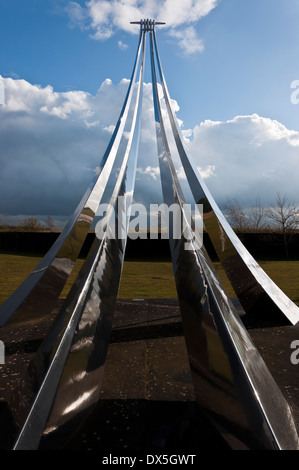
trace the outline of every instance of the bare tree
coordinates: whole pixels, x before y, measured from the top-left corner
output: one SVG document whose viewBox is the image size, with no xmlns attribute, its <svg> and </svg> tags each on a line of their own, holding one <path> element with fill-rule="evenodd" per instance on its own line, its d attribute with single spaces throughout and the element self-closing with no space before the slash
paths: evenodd
<svg viewBox="0 0 299 470">
<path fill-rule="evenodd" d="M 51 216 L 52 215 L 48 215 L 47 218 L 47 225 L 48 231 L 49 229 L 52 233 L 54 231 L 55 227 L 55 225 Z"/>
<path fill-rule="evenodd" d="M 282 233 L 283 235 L 283 240 L 286 257 L 290 256 L 289 255 L 288 250 L 288 245 L 290 240 L 290 236 L 299 228 L 299 210 L 294 203 L 290 203 L 286 195 L 281 196 L 278 192 L 276 200 L 276 206 L 272 207 L 267 210 L 267 216 Z"/>
<path fill-rule="evenodd" d="M 248 228 L 248 220 L 245 212 L 241 207 L 238 201 L 234 199 L 230 199 L 225 205 L 224 208 L 224 212 L 230 223 L 236 231 L 243 232 L 245 228 Z"/>
<path fill-rule="evenodd" d="M 255 231 L 259 231 L 264 229 L 267 228 L 267 210 L 262 206 L 259 198 L 257 198 L 254 206 L 253 206 L 249 209 L 247 214 L 248 218 L 248 222 L 251 229 Z"/>
<path fill-rule="evenodd" d="M 7 231 L 12 230 L 13 227 L 8 223 L 5 220 L 1 225 L 1 230 L 3 230 Z"/>
<path fill-rule="evenodd" d="M 32 217 L 26 219 L 22 222 L 21 227 L 23 230 L 28 231 L 36 232 L 41 230 L 44 228 L 41 222 L 39 222 L 36 218 Z"/>
</svg>

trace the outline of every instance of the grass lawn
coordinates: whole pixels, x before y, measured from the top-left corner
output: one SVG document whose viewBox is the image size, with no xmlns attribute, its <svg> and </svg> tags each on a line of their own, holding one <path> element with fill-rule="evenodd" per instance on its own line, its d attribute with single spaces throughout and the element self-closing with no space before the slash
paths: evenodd
<svg viewBox="0 0 299 470">
<path fill-rule="evenodd" d="M 15 289 L 19 286 L 35 267 L 41 259 L 41 258 L 33 256 L 24 256 L 12 254 L 4 254 L 0 253 L 0 304 L 13 293 Z"/>
<path fill-rule="evenodd" d="M 177 297 L 171 262 L 158 262 L 126 261 L 124 265 L 119 294 L 119 298 L 173 298 Z M 13 293 L 13 292 L 36 266 L 41 258 L 33 256 L 24 256 L 13 254 L 8 254 L 0 253 L 0 304 Z M 261 261 L 260 265 L 279 287 L 299 306 L 299 261 Z M 215 263 L 215 267 L 229 294 L 233 296 L 233 292 L 227 280 L 220 263 Z M 78 260 L 69 281 L 62 293 L 61 297 L 65 297 L 72 282 L 75 278 L 83 262 L 82 260 Z"/>
</svg>

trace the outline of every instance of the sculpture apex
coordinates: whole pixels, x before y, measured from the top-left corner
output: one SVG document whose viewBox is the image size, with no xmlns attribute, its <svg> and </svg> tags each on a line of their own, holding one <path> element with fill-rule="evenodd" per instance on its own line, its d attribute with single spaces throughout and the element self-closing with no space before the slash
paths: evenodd
<svg viewBox="0 0 299 470">
<path fill-rule="evenodd" d="M 132 22 L 129 23 L 132 24 L 140 24 L 141 28 L 141 31 L 149 32 L 154 30 L 156 24 L 157 25 L 164 25 L 167 23 L 163 22 L 156 22 L 155 20 L 149 19 L 141 19 L 140 21 Z"/>
</svg>

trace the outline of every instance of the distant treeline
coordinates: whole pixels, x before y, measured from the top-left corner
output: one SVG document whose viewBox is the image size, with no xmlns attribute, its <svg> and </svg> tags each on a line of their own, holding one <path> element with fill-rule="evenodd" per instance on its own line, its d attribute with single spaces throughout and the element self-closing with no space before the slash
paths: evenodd
<svg viewBox="0 0 299 470">
<path fill-rule="evenodd" d="M 37 255 L 41 256 L 46 253 L 56 240 L 59 235 L 57 232 L 19 232 L 15 231 L 11 232 L 0 232 L 0 250 L 8 252 L 16 252 L 24 254 Z M 257 259 L 281 259 L 285 258 L 285 253 L 282 233 L 270 232 L 252 233 L 246 232 L 237 234 L 250 253 Z M 127 239 L 126 259 L 137 259 L 170 260 L 170 254 L 168 239 L 162 239 L 154 240 L 149 238 L 133 240 Z M 289 258 L 299 259 L 299 233 L 293 233 L 288 243 Z M 87 237 L 81 250 L 80 256 L 85 257 L 95 237 L 94 233 L 90 232 Z M 217 260 L 217 257 L 208 235 L 204 232 L 204 244 L 212 260 Z"/>
</svg>

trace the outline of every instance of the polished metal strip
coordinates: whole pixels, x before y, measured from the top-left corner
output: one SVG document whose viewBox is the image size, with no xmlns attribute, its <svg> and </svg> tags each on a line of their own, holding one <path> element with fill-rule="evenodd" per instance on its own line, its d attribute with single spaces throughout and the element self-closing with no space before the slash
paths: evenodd
<svg viewBox="0 0 299 470">
<path fill-rule="evenodd" d="M 172 130 L 180 158 L 195 201 L 204 205 L 204 223 L 217 254 L 238 297 L 244 309 L 248 316 L 275 322 L 287 319 L 293 324 L 299 323 L 299 309 L 272 280 L 263 270 L 242 243 L 228 223 L 200 175 L 185 144 L 171 106 L 170 98 L 160 60 L 155 33 L 153 30 L 155 49 L 159 73 Z"/>
<path fill-rule="evenodd" d="M 130 82 L 121 112 L 114 131 L 96 174 L 72 216 L 56 241 L 37 266 L 19 287 L 0 307 L 0 326 L 6 324 L 15 313 L 23 317 L 29 314 L 45 315 L 51 312 L 65 284 L 79 254 L 102 197 L 115 160 L 132 100 L 138 64 L 140 60 L 142 41 L 142 33 L 141 31 L 136 57 Z"/>
<path fill-rule="evenodd" d="M 42 437 L 42 448 L 48 447 L 46 442 L 50 442 L 50 448 L 61 447 L 98 401 L 105 360 L 110 337 L 112 320 L 118 291 L 126 244 L 126 239 L 109 238 L 108 234 L 115 224 L 110 225 L 112 213 L 110 213 L 105 235 L 102 240 L 95 239 L 89 254 L 63 307 L 64 315 L 68 318 L 67 327 L 60 332 L 61 339 L 55 352 L 43 382 L 14 446 L 14 450 L 31 449 L 38 449 Z M 143 83 L 145 44 L 145 34 L 142 34 L 143 42 L 138 92 L 130 134 L 120 173 L 110 201 L 114 206 L 118 222 L 123 225 L 120 229 L 127 234 L 130 214 L 129 210 L 132 202 L 135 180 L 138 151 Z M 118 206 L 118 196 L 124 197 L 124 205 Z"/>
<path fill-rule="evenodd" d="M 187 348 L 198 401 L 223 423 L 227 424 L 230 431 L 249 448 L 280 449 L 299 449 L 298 437 L 290 408 L 250 338 L 233 305 L 222 285 L 204 248 L 189 250 L 184 249 L 185 242 L 193 243 L 191 232 L 186 239 L 183 233 L 181 240 L 170 239 L 171 254 L 183 323 Z M 151 55 L 155 116 L 159 161 L 164 202 L 168 204 L 178 203 L 183 207 L 182 192 L 172 163 L 160 106 L 156 78 L 153 48 L 153 41 L 151 36 Z"/>
</svg>

